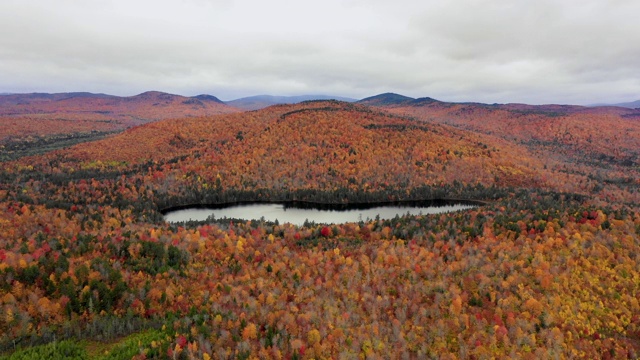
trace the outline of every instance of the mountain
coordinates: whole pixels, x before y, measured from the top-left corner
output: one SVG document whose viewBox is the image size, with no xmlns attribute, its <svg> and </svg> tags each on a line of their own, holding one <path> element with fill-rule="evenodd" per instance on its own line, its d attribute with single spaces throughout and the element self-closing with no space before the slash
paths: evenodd
<svg viewBox="0 0 640 360">
<path fill-rule="evenodd" d="M 394 93 L 385 93 L 377 95 L 358 100 L 358 103 L 365 105 L 375 106 L 398 105 L 402 104 L 406 104 L 416 99 L 402 95 Z"/>
<path fill-rule="evenodd" d="M 428 97 L 414 98 L 394 93 L 384 93 L 359 100 L 357 103 L 370 106 L 421 106 L 438 103 L 442 104 L 444 102 Z"/>
<path fill-rule="evenodd" d="M 272 105 L 281 104 L 296 104 L 304 101 L 317 100 L 336 100 L 348 102 L 354 102 L 357 100 L 352 98 L 323 95 L 312 95 L 290 96 L 257 95 L 259 96 L 252 96 L 225 102 L 226 104 L 244 110 L 258 110 Z"/>
<path fill-rule="evenodd" d="M 210 101 L 219 103 L 224 104 L 224 102 L 214 96 L 206 94 L 203 94 L 195 96 L 193 98 L 204 101 Z"/>
<path fill-rule="evenodd" d="M 590 107 L 618 107 L 635 109 L 640 108 L 640 100 L 635 100 L 637 101 L 618 103 L 598 103 L 587 105 Z"/>
<path fill-rule="evenodd" d="M 614 104 L 612 105 L 615 106 L 628 108 L 632 108 L 635 109 L 640 108 L 640 100 L 636 100 L 638 101 L 629 102 Z"/>
<path fill-rule="evenodd" d="M 418 98 L 409 102 L 410 105 L 415 106 L 421 106 L 431 104 L 442 103 L 441 101 L 428 97 L 421 97 L 423 98 Z"/>
</svg>

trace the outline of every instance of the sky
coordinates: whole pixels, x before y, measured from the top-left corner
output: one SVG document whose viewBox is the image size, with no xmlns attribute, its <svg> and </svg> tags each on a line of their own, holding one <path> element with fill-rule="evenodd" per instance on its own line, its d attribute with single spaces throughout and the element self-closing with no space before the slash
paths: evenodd
<svg viewBox="0 0 640 360">
<path fill-rule="evenodd" d="M 206 93 L 227 100 L 259 94 L 284 95 L 322 94 L 361 98 L 385 92 L 394 92 L 413 97 L 430 97 L 445 101 L 474 101 L 487 103 L 572 104 L 613 103 L 640 100 L 640 1 L 634 0 L 330 0 L 319 1 L 256 0 L 0 0 L 0 93 L 57 92 L 84 91 L 126 96 L 154 90 L 189 96 Z"/>
</svg>

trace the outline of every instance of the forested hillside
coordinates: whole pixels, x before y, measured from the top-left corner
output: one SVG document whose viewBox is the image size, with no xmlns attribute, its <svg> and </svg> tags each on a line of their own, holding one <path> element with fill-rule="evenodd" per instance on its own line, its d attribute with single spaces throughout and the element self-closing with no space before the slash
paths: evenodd
<svg viewBox="0 0 640 360">
<path fill-rule="evenodd" d="M 17 349 L 67 339 L 63 348 L 81 358 L 90 356 L 79 340 L 119 341 L 120 337 L 141 331 L 135 346 L 128 337 L 105 355 L 114 357 L 315 359 L 320 358 L 637 358 L 640 350 L 640 304 L 639 123 L 632 111 L 531 108 L 427 102 L 407 106 L 403 104 L 378 103 L 379 107 L 333 101 L 317 101 L 275 106 L 256 111 L 164 120 L 138 126 L 100 140 L 1 163 L 0 205 L 0 349 L 9 354 Z M 409 216 L 341 224 L 314 224 L 306 226 L 234 219 L 211 222 L 167 224 L 159 211 L 177 205 L 253 201 L 297 200 L 342 203 L 442 198 L 462 198 L 487 201 L 485 206 L 449 214 Z M 33 354 L 50 354 L 55 348 L 30 348 Z"/>
<path fill-rule="evenodd" d="M 547 169 L 552 170 L 557 174 L 553 177 L 559 181 L 553 184 L 552 188 L 563 191 L 578 192 L 589 194 L 603 190 L 603 184 L 616 183 L 624 189 L 633 190 L 639 186 L 640 152 L 640 112 L 636 110 L 611 107 L 588 108 L 584 107 L 554 105 L 536 106 L 517 104 L 495 105 L 438 102 L 424 103 L 419 102 L 385 105 L 381 107 L 393 113 L 411 116 L 420 121 L 450 125 L 459 128 L 488 135 L 494 138 L 503 139 L 527 148 L 531 156 L 544 160 Z M 607 194 L 604 198 L 611 201 L 615 195 L 617 201 L 635 202 L 639 200 L 634 191 L 624 191 L 617 194 Z"/>
<path fill-rule="evenodd" d="M 0 95 L 0 161 L 8 160 L 70 146 L 80 142 L 96 140 L 131 127 L 163 119 L 201 116 L 234 112 L 239 110 L 226 105 L 214 96 L 206 95 L 187 97 L 152 91 L 129 97 L 121 97 L 103 94 L 81 93 L 66 93 L 48 94 L 44 93 Z"/>
</svg>

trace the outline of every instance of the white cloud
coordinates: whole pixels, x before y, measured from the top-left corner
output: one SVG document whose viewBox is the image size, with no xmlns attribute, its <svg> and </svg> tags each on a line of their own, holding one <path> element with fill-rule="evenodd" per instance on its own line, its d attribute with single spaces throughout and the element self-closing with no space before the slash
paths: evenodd
<svg viewBox="0 0 640 360">
<path fill-rule="evenodd" d="M 363 97 L 386 91 L 458 101 L 553 103 L 586 103 L 640 99 L 640 24 L 636 19 L 640 6 L 636 1 L 467 0 L 463 1 L 346 1 L 330 0 L 322 2 L 276 0 L 272 1 L 143 0 L 135 1 L 61 0 L 53 2 L 30 0 L 3 0 L 0 4 L 0 33 L 11 35 L 0 38 L 0 92 L 23 91 L 90 91 L 129 95 L 152 89 L 189 95 L 206 92 L 225 99 L 262 93 L 289 95 L 315 93 Z"/>
</svg>

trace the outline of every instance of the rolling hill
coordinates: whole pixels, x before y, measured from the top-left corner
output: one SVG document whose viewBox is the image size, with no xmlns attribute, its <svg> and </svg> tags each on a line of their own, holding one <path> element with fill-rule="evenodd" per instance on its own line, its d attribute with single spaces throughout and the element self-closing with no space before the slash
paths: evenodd
<svg viewBox="0 0 640 360">
<path fill-rule="evenodd" d="M 386 94 L 359 104 L 336 101 L 314 101 L 272 106 L 256 111 L 174 118 L 140 124 L 104 138 L 1 163 L 0 180 L 0 352 L 44 358 L 57 351 L 83 358 L 88 341 L 106 340 L 117 343 L 104 358 L 114 358 L 123 353 L 140 358 L 527 358 L 636 358 L 640 350 L 640 208 L 637 113 L 630 109 L 559 106 L 460 104 Z M 483 206 L 453 213 L 409 216 L 334 224 L 318 224 L 311 221 L 302 226 L 254 219 L 223 219 L 173 224 L 165 223 L 160 210 L 179 205 L 239 202 L 300 201 L 327 203 L 379 202 L 430 198 L 460 198 L 482 200 Z M 157 117 L 159 108 L 199 106 L 194 100 L 218 104 L 215 99 L 178 97 L 152 92 L 127 99 Z M 89 97 L 94 105 L 123 100 Z M 33 102 L 52 102 L 44 96 L 34 96 Z M 54 342 L 55 346 L 15 349 Z M 79 102 L 79 97 L 59 101 Z"/>
<path fill-rule="evenodd" d="M 44 93 L 22 94 L 16 94 L 0 96 L 0 117 L 23 117 L 44 118 L 66 120 L 75 120 L 83 118 L 95 121 L 116 121 L 128 126 L 137 125 L 147 122 L 176 117 L 200 116 L 238 111 L 226 105 L 214 96 L 208 95 L 201 95 L 193 97 L 186 97 L 154 91 L 128 97 L 121 97 L 103 94 L 83 93 L 66 93 L 48 94 Z"/>
<path fill-rule="evenodd" d="M 414 117 L 424 122 L 445 124 L 472 131 L 486 134 L 522 144 L 546 158 L 560 158 L 570 163 L 598 163 L 605 168 L 611 163 L 624 164 L 631 167 L 637 166 L 640 155 L 640 124 L 637 120 L 640 116 L 638 110 L 609 107 L 587 107 L 568 105 L 486 104 L 472 103 L 450 103 L 434 101 L 428 97 L 426 103 L 411 99 L 398 102 L 384 102 L 372 105 L 396 113 Z"/>
<path fill-rule="evenodd" d="M 75 143 L 101 138 L 134 126 L 164 119 L 211 115 L 241 111 L 226 105 L 214 96 L 206 95 L 187 97 L 158 92 L 146 92 L 132 97 L 119 97 L 110 95 L 81 92 L 49 94 L 44 93 L 0 95 L 0 147 L 0 160 L 13 158 L 71 145 Z"/>
<path fill-rule="evenodd" d="M 256 190 L 262 188 L 289 191 L 311 188 L 329 190 L 338 187 L 357 189 L 376 189 L 400 184 L 404 187 L 436 186 L 456 180 L 462 184 L 490 186 L 496 185 L 507 186 L 542 186 L 541 177 L 544 171 L 540 162 L 528 156 L 522 147 L 446 125 L 419 123 L 403 117 L 373 112 L 368 107 L 333 101 L 315 101 L 291 105 L 279 105 L 254 112 L 230 114 L 215 117 L 171 120 L 136 127 L 116 136 L 42 156 L 43 166 L 57 164 L 56 158 L 65 162 L 53 166 L 83 168 L 96 161 L 135 165 L 151 161 L 163 163 L 162 178 L 180 179 L 180 173 L 198 173 L 198 180 L 189 177 L 174 181 L 187 181 L 173 190 L 185 186 L 200 188 L 221 179 L 221 186 Z M 41 161 L 29 158 L 24 161 L 34 165 Z"/>
</svg>

